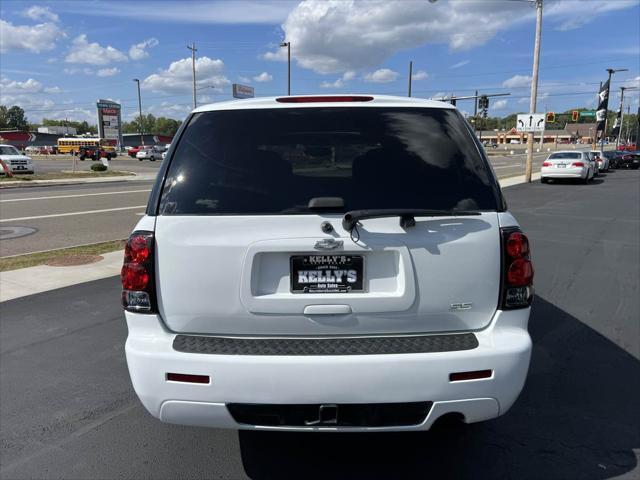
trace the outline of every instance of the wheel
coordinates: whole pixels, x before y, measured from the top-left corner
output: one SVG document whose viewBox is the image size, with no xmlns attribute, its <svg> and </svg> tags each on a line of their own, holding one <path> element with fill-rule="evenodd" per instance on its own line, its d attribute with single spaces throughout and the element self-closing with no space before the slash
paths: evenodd
<svg viewBox="0 0 640 480">
<path fill-rule="evenodd" d="M 548 179 L 544 177 L 541 177 L 540 179 L 541 183 L 545 184 L 548 183 Z"/>
<path fill-rule="evenodd" d="M 155 162 L 156 160 L 154 156 L 151 156 L 150 161 Z"/>
<path fill-rule="evenodd" d="M 581 180 L 581 183 L 585 184 L 585 185 L 589 183 L 590 179 L 589 174 L 590 173 L 588 170 L 587 174 L 584 179 Z"/>
<path fill-rule="evenodd" d="M 86 160 L 85 159 L 85 156 L 83 155 L 82 155 L 78 158 L 82 161 Z"/>
<path fill-rule="evenodd" d="M 142 158 L 138 158 L 139 162 L 140 161 L 144 160 Z"/>
</svg>

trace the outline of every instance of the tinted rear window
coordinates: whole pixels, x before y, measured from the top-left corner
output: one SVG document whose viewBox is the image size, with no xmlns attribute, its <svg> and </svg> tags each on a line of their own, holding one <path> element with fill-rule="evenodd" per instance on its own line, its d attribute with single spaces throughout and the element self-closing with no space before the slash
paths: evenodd
<svg viewBox="0 0 640 480">
<path fill-rule="evenodd" d="M 549 159 L 580 159 L 581 157 L 581 153 L 579 152 L 557 152 L 557 153 L 550 154 Z"/>
<path fill-rule="evenodd" d="M 194 114 L 183 134 L 172 157 L 160 200 L 159 214 L 297 214 L 312 213 L 307 207 L 310 199 L 317 197 L 342 197 L 346 206 L 338 211 L 374 208 L 412 208 L 497 210 L 501 204 L 500 192 L 487 162 L 480 154 L 464 119 L 454 109 L 362 108 L 311 108 L 219 111 Z"/>
</svg>

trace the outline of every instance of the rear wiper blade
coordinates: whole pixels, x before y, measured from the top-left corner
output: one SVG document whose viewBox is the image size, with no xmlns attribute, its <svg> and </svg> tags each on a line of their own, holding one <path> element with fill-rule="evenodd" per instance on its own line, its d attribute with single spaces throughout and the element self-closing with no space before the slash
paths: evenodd
<svg viewBox="0 0 640 480">
<path fill-rule="evenodd" d="M 350 231 L 354 228 L 359 221 L 364 219 L 400 216 L 400 226 L 404 228 L 415 226 L 415 216 L 461 216 L 480 215 L 480 212 L 471 210 L 445 209 L 367 209 L 365 210 L 355 210 L 345 213 L 342 221 L 342 225 L 345 230 Z"/>
</svg>

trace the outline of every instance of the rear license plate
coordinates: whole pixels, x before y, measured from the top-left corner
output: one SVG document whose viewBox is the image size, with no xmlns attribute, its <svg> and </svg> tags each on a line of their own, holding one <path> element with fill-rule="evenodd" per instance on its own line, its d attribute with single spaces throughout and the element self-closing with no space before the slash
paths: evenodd
<svg viewBox="0 0 640 480">
<path fill-rule="evenodd" d="M 352 255 L 301 255 L 290 257 L 291 293 L 341 293 L 362 292 L 364 288 L 364 257 Z"/>
<path fill-rule="evenodd" d="M 566 166 L 566 164 L 557 164 L 557 167 L 560 168 L 565 168 Z"/>
</svg>

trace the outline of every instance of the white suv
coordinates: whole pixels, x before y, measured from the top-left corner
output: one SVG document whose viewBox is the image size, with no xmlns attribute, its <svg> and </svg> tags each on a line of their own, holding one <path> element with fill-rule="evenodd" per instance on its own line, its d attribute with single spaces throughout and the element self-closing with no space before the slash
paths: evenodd
<svg viewBox="0 0 640 480">
<path fill-rule="evenodd" d="M 527 376 L 532 344 L 527 328 L 533 292 L 529 242 L 508 210 L 482 147 L 457 109 L 442 102 L 382 96 L 312 96 L 243 100 L 200 107 L 185 121 L 159 173 L 144 216 L 127 242 L 122 276 L 122 298 L 129 331 L 125 350 L 133 387 L 152 416 L 171 423 L 225 428 L 329 431 L 426 430 L 441 416 L 454 413 L 470 423 L 503 415 L 517 399 Z"/>
</svg>

